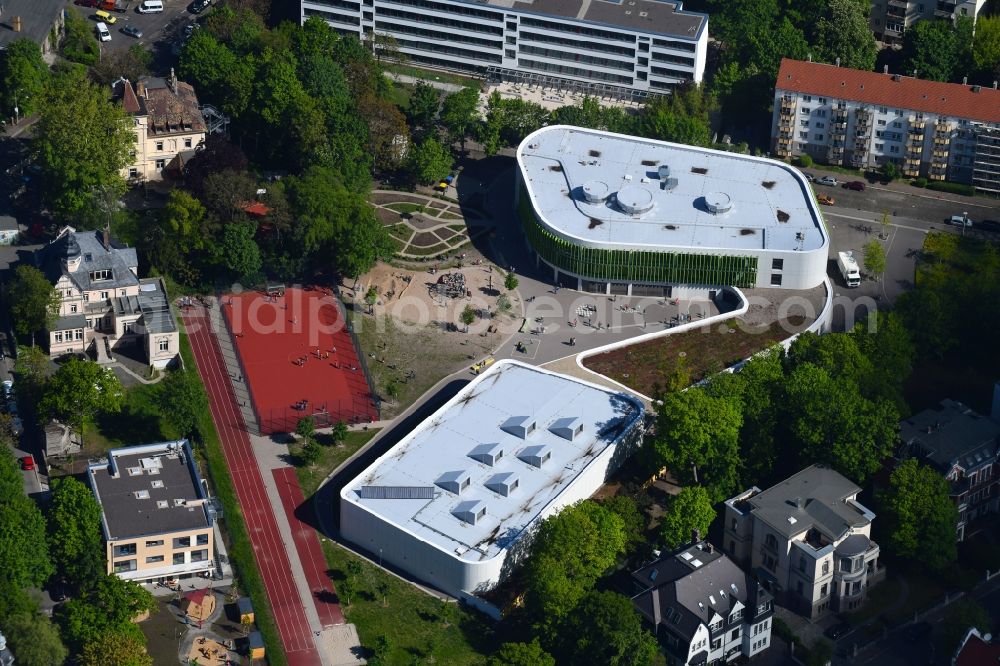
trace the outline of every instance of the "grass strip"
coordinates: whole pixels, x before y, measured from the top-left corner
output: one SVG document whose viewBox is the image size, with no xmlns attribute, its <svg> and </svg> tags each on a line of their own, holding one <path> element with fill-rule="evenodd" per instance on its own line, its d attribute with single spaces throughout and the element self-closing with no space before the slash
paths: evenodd
<svg viewBox="0 0 1000 666">
<path fill-rule="evenodd" d="M 229 559 L 241 583 L 244 593 L 250 596 L 255 613 L 255 621 L 261 633 L 265 646 L 267 661 L 270 666 L 287 666 L 287 661 L 274 618 L 257 564 L 222 449 L 220 440 L 212 419 L 206 395 L 198 416 L 197 428 L 202 440 L 204 456 L 215 493 L 223 505 L 226 529 L 229 539 Z M 197 366 L 187 335 L 182 326 L 180 333 L 180 350 L 185 366 L 193 371 Z"/>
</svg>

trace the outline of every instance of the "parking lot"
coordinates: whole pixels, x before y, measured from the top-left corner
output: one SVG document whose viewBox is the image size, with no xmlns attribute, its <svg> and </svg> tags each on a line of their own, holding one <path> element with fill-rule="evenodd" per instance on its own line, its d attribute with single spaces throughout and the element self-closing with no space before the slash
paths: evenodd
<svg viewBox="0 0 1000 666">
<path fill-rule="evenodd" d="M 142 44 L 154 53 L 154 72 L 163 73 L 176 59 L 176 55 L 171 51 L 174 44 L 181 40 L 186 26 L 205 14 L 196 15 L 191 13 L 189 0 L 163 0 L 164 11 L 160 13 L 142 14 L 137 11 L 139 0 L 127 0 L 125 12 L 113 12 L 117 22 L 109 26 L 112 36 L 111 42 L 100 43 L 102 55 L 118 50 L 127 49 L 136 43 Z M 142 31 L 142 37 L 137 39 L 121 32 L 127 25 Z M 78 6 L 77 10 L 91 21 L 96 9 Z"/>
</svg>

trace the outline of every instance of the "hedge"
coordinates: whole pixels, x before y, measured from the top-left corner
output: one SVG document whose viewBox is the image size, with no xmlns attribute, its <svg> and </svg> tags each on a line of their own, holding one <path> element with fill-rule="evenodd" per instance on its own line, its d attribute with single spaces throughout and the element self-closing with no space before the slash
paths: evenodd
<svg viewBox="0 0 1000 666">
<path fill-rule="evenodd" d="M 241 583 L 244 592 L 250 596 L 255 613 L 255 620 L 264 641 L 267 661 L 270 666 L 287 666 L 287 661 L 274 618 L 256 562 L 253 551 L 214 423 L 212 419 L 206 396 L 199 414 L 197 426 L 203 445 L 202 450 L 216 496 L 223 506 L 226 529 L 229 539 L 229 559 Z M 180 330 L 180 350 L 185 366 L 193 371 L 197 366 L 186 333 Z"/>
<path fill-rule="evenodd" d="M 969 196 L 975 195 L 975 188 L 971 185 L 946 181 L 928 181 L 926 188 L 930 190 L 938 191 Z"/>
</svg>

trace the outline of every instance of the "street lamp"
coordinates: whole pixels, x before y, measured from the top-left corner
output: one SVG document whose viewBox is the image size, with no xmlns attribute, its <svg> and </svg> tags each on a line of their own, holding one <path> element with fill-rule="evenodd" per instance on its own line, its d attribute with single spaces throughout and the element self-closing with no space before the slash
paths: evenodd
<svg viewBox="0 0 1000 666">
<path fill-rule="evenodd" d="M 962 226 L 963 234 L 962 234 L 964 237 L 966 230 L 967 225 L 968 227 L 968 213 L 967 211 L 963 211 L 963 228 Z"/>
</svg>

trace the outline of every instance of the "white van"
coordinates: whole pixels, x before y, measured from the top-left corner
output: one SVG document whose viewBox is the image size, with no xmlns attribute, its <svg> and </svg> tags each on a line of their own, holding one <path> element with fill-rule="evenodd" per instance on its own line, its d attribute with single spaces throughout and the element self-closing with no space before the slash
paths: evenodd
<svg viewBox="0 0 1000 666">
<path fill-rule="evenodd" d="M 158 13 L 163 12 L 164 9 L 162 0 L 144 0 L 139 5 L 137 9 L 138 13 Z"/>
<path fill-rule="evenodd" d="M 106 24 L 103 22 L 98 22 L 96 25 L 96 30 L 99 41 L 104 42 L 111 41 L 111 35 Z"/>
</svg>

